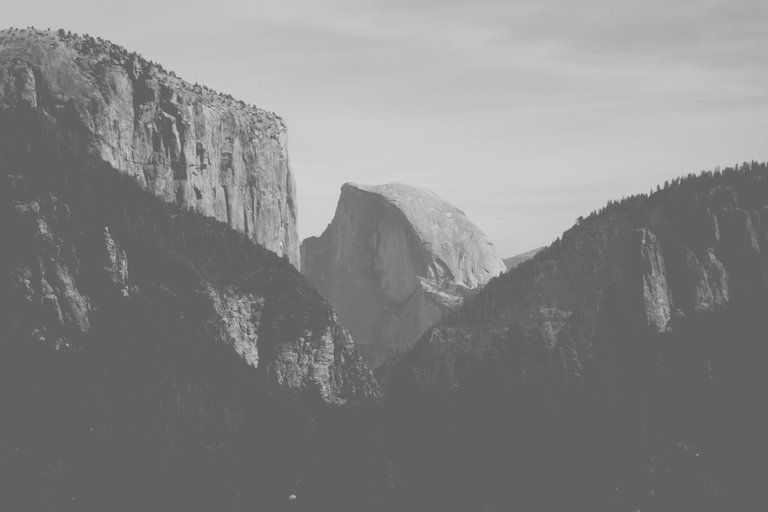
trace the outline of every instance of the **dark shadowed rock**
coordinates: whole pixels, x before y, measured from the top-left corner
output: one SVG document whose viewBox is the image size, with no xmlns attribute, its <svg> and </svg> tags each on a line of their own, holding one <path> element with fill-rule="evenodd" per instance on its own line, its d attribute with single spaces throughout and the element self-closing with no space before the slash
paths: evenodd
<svg viewBox="0 0 768 512">
<path fill-rule="evenodd" d="M 57 187 L 33 170 L 8 176 L 9 169 L 0 166 L 0 236 L 5 248 L 0 254 L 0 404 L 6 416 L 0 431 L 0 509 L 54 510 L 69 507 L 73 496 L 85 510 L 118 508 L 188 510 L 243 510 L 264 506 L 275 511 L 298 479 L 314 486 L 319 448 L 349 444 L 316 431 L 338 409 L 352 409 L 378 396 L 378 386 L 327 302 L 291 264 L 219 221 L 164 203 L 126 177 L 109 170 L 71 172 L 69 186 Z M 340 475 L 356 465 L 339 460 L 331 474 Z M 332 501 L 341 491 L 329 483 L 323 496 Z M 115 492 L 123 496 L 116 506 Z"/>
<path fill-rule="evenodd" d="M 328 303 L 297 270 L 294 189 L 285 151 L 285 129 L 279 117 L 182 81 L 136 55 L 100 39 L 29 30 L 0 31 L 0 319 L 0 510 L 283 510 L 292 491 L 322 509 L 362 510 L 377 459 L 362 465 L 359 459 L 376 451 L 372 430 L 356 411 L 371 404 L 379 395 L 377 383 Z M 356 501 L 342 509 L 338 503 Z"/>
<path fill-rule="evenodd" d="M 329 305 L 289 263 L 231 231 L 225 225 L 194 214 L 165 209 L 159 201 L 147 207 L 147 200 L 138 189 L 132 191 L 130 182 L 95 177 L 90 185 L 103 194 L 99 197 L 74 190 L 58 190 L 56 195 L 32 191 L 30 187 L 8 186 L 4 217 L 7 243 L 14 245 L 3 261 L 9 287 L 4 287 L 5 304 L 15 305 L 4 312 L 7 322 L 1 326 L 2 337 L 30 339 L 55 349 L 70 348 L 80 350 L 86 345 L 94 325 L 101 325 L 101 336 L 109 336 L 104 318 L 105 310 L 150 301 L 167 306 L 167 294 L 186 304 L 169 324 L 178 323 L 179 332 L 197 325 L 207 342 L 228 347 L 268 383 L 291 389 L 315 388 L 324 399 L 336 402 L 376 395 L 376 384 L 357 354 L 351 337 L 338 323 Z"/>
<path fill-rule="evenodd" d="M 370 361 L 377 364 L 387 353 L 408 348 L 434 322 L 446 312 L 459 306 L 464 298 L 505 269 L 490 240 L 461 211 L 429 191 L 401 184 L 366 186 L 347 183 L 343 186 L 334 219 L 322 236 L 309 238 L 302 243 L 302 271 L 331 303 Z"/>
</svg>

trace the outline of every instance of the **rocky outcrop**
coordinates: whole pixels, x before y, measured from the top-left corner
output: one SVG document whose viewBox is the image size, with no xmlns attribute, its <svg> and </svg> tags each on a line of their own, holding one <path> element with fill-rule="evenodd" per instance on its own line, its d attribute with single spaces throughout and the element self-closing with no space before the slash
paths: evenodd
<svg viewBox="0 0 768 512">
<path fill-rule="evenodd" d="M 575 226 L 554 244 L 487 287 L 475 298 L 469 300 L 445 326 L 436 325 L 439 335 L 429 334 L 422 342 L 432 339 L 451 340 L 447 345 L 470 346 L 477 350 L 503 342 L 513 326 L 559 361 L 557 365 L 548 367 L 552 381 L 563 382 L 585 376 L 571 372 L 594 363 L 599 344 L 615 337 L 648 338 L 687 332 L 708 315 L 723 314 L 737 304 L 753 301 L 768 289 L 768 256 L 766 252 L 764 216 L 766 197 L 758 192 L 768 187 L 764 172 L 733 174 L 728 185 L 721 185 L 712 177 L 701 177 L 692 193 L 674 189 L 653 195 L 654 202 L 641 206 L 645 222 L 638 227 L 635 213 L 596 216 Z"/>
<path fill-rule="evenodd" d="M 541 306 L 539 309 L 540 319 L 541 317 L 540 325 L 541 333 L 547 349 L 551 349 L 558 343 L 558 336 L 562 329 L 567 325 L 567 321 L 573 312 L 569 311 L 563 311 L 555 307 Z"/>
<path fill-rule="evenodd" d="M 343 186 L 334 219 L 321 236 L 306 239 L 302 244 L 302 271 L 330 302 L 370 362 L 379 363 L 389 353 L 410 347 L 426 329 L 446 312 L 459 306 L 465 298 L 505 269 L 490 240 L 461 211 L 429 191 L 401 184 L 365 186 L 348 183 Z"/>
<path fill-rule="evenodd" d="M 122 295 L 127 296 L 128 292 L 128 278 L 127 257 L 125 251 L 122 247 L 112 236 L 107 226 L 104 227 L 103 262 L 103 269 L 108 279 Z"/>
<path fill-rule="evenodd" d="M 360 428 L 355 415 L 379 396 L 378 385 L 328 303 L 298 271 L 294 189 L 285 149 L 285 128 L 279 117 L 182 81 L 160 67 L 105 41 L 62 33 L 10 30 L 0 32 L 0 327 L 0 473 L 2 510 L 59 510 L 74 506 L 83 510 L 283 510 L 294 493 L 325 510 L 345 510 L 338 505 L 350 497 L 349 486 L 363 489 L 368 472 L 352 459 L 376 443 L 364 441 L 374 429 Z"/>
<path fill-rule="evenodd" d="M 625 199 L 583 219 L 537 255 L 491 282 L 454 312 L 428 329 L 411 350 L 393 357 L 376 371 L 388 404 L 396 413 L 393 430 L 409 432 L 398 439 L 405 446 L 393 460 L 397 475 L 417 490 L 430 484 L 436 472 L 453 483 L 439 486 L 450 494 L 445 509 L 474 491 L 470 504 L 488 499 L 487 510 L 505 509 L 512 500 L 524 508 L 554 510 L 610 510 L 614 509 L 689 510 L 740 509 L 763 493 L 762 483 L 750 477 L 761 463 L 753 448 L 762 442 L 765 425 L 756 412 L 768 383 L 763 369 L 768 352 L 764 341 L 768 323 L 768 248 L 765 223 L 768 200 L 768 165 L 753 163 L 740 168 L 684 178 L 655 193 Z M 417 453 L 436 439 L 431 464 L 423 464 Z M 456 467 L 472 468 L 454 477 Z M 481 482 L 473 491 L 465 482 Z M 424 504 L 433 496 L 423 493 Z"/>
<path fill-rule="evenodd" d="M 633 243 L 637 244 L 640 261 L 641 301 L 641 310 L 644 323 L 655 332 L 666 332 L 671 318 L 672 304 L 670 298 L 670 293 L 666 278 L 666 270 L 663 253 L 656 237 L 650 230 L 644 228 L 633 234 Z"/>
<path fill-rule="evenodd" d="M 174 320 L 182 331 L 185 325 L 197 325 L 212 343 L 231 347 L 240 358 L 270 383 L 291 389 L 316 388 L 326 400 L 335 402 L 375 395 L 376 387 L 370 373 L 358 356 L 349 334 L 339 326 L 328 304 L 283 261 L 259 253 L 260 248 L 230 235 L 218 241 L 216 233 L 228 228 L 208 225 L 195 216 L 151 217 L 117 197 L 99 199 L 101 215 L 97 218 L 85 217 L 81 207 L 52 195 L 30 196 L 12 194 L 4 222 L 10 233 L 6 239 L 15 246 L 6 259 L 6 303 L 16 305 L 4 314 L 3 336 L 35 339 L 37 343 L 59 349 L 83 350 L 93 326 L 103 322 L 104 310 L 138 302 L 167 300 L 156 289 L 194 301 L 195 307 Z M 157 273 L 144 258 L 160 250 L 160 267 L 168 249 L 179 255 L 178 283 Z M 223 280 L 218 268 L 228 251 L 241 251 L 245 253 Z M 136 199 L 142 197 L 124 189 L 118 193 Z M 201 254 L 190 254 L 192 242 Z"/>
<path fill-rule="evenodd" d="M 12 29 L 0 31 L 0 158 L 18 167 L 36 165 L 43 155 L 81 167 L 108 166 L 130 176 L 159 198 L 223 221 L 298 266 L 299 258 L 295 186 L 286 148 L 286 126 L 279 116 L 190 83 L 133 53 L 103 40 L 51 32 Z"/>
<path fill-rule="evenodd" d="M 689 248 L 685 248 L 684 263 L 684 272 L 685 278 L 690 284 L 685 292 L 685 296 L 680 296 L 677 300 L 686 305 L 688 310 L 697 313 L 713 312 L 722 310 L 729 304 L 729 277 L 724 265 L 715 254 L 712 248 L 706 250 L 703 255 L 698 255 Z"/>
<path fill-rule="evenodd" d="M 16 249 L 9 254 L 5 271 L 8 277 L 7 302 L 18 306 L 5 313 L 4 337 L 32 337 L 42 344 L 56 348 L 82 348 L 94 324 L 98 324 L 105 310 L 123 302 L 164 301 L 154 290 L 159 286 L 171 294 L 194 298 L 197 310 L 179 314 L 179 328 L 188 323 L 196 325 L 211 338 L 209 342 L 230 346 L 240 358 L 274 384 L 292 389 L 317 388 L 327 401 L 342 401 L 374 395 L 377 391 L 370 373 L 357 355 L 352 339 L 338 324 L 328 304 L 279 259 L 259 254 L 260 248 L 231 236 L 216 240 L 224 226 L 206 225 L 198 216 L 151 217 L 117 195 L 139 199 L 141 194 L 124 189 L 114 196 L 102 198 L 101 215 L 94 220 L 79 207 L 54 195 L 11 198 L 5 223 Z M 180 268 L 173 270 L 187 276 L 177 283 L 159 276 L 146 260 L 153 251 L 178 253 Z M 225 279 L 219 277 L 229 251 L 245 252 Z M 194 242 L 200 254 L 190 254 Z"/>
<path fill-rule="evenodd" d="M 319 463 L 323 449 L 354 453 L 336 427 L 321 426 L 339 411 L 352 411 L 378 396 L 378 386 L 330 306 L 290 263 L 216 220 L 163 203 L 128 178 L 109 171 L 82 172 L 80 181 L 59 188 L 32 174 L 11 174 L 1 167 L 0 198 L 0 304 L 0 403 L 6 419 L 0 427 L 0 472 L 5 483 L 0 509 L 56 510 L 76 500 L 86 510 L 123 508 L 114 502 L 114 489 L 123 489 L 133 509 L 153 509 L 160 501 L 172 509 L 207 509 L 243 510 L 264 507 L 279 511 L 290 493 L 323 479 L 311 468 L 320 467 L 336 476 L 345 475 L 345 467 L 359 468 L 350 462 Z M 350 477 L 322 486 L 326 501 L 333 503 Z M 290 468 L 275 471 L 289 460 Z"/>
</svg>

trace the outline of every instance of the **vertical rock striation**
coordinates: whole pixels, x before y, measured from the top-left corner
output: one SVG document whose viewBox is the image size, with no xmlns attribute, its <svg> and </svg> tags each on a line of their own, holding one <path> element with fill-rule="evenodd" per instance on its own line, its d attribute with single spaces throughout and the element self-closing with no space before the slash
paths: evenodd
<svg viewBox="0 0 768 512">
<path fill-rule="evenodd" d="M 33 165 L 42 150 L 59 158 L 93 166 L 106 165 L 132 177 L 157 197 L 223 221 L 273 251 L 288 258 L 298 268 L 299 256 L 295 186 L 286 148 L 286 126 L 279 116 L 182 80 L 135 54 L 101 39 L 30 30 L 0 30 L 0 158 Z"/>
<path fill-rule="evenodd" d="M 666 269 L 662 249 L 655 235 L 650 230 L 643 228 L 633 234 L 633 239 L 632 243 L 637 245 L 637 252 L 640 258 L 641 310 L 645 324 L 655 332 L 665 332 L 668 328 L 672 312 L 672 306 L 666 276 Z"/>
<path fill-rule="evenodd" d="M 378 385 L 329 305 L 292 264 L 217 220 L 161 201 L 130 178 L 108 170 L 81 171 L 66 186 L 44 179 L 56 174 L 43 171 L 22 173 L 0 166 L 0 305 L 0 403 L 5 419 L 0 426 L 1 509 L 58 510 L 76 503 L 85 510 L 130 509 L 213 510 L 279 509 L 300 482 L 316 485 L 315 467 L 320 467 L 321 447 L 334 442 L 323 423 L 338 410 L 350 411 L 378 396 Z M 349 481 L 340 477 L 324 494 L 332 501 Z M 351 463 L 339 462 L 330 473 L 339 477 Z"/>
<path fill-rule="evenodd" d="M 328 299 L 372 363 L 380 363 L 390 352 L 409 348 L 427 328 L 446 312 L 459 306 L 467 295 L 472 293 L 506 268 L 490 241 L 461 211 L 429 191 L 401 184 L 365 186 L 348 183 L 343 186 L 334 219 L 322 236 L 305 239 L 302 245 L 302 271 Z"/>
<path fill-rule="evenodd" d="M 117 336 L 108 318 L 117 324 L 130 318 L 136 304 L 155 303 L 160 310 L 178 301 L 178 315 L 165 320 L 174 335 L 191 328 L 207 344 L 228 347 L 268 385 L 297 390 L 308 388 L 315 390 L 327 401 L 339 402 L 364 398 L 378 393 L 370 372 L 357 354 L 351 337 L 338 323 L 330 307 L 288 263 L 219 225 L 207 223 L 198 214 L 167 214 L 158 204 L 148 212 L 142 210 L 142 194 L 123 182 L 124 187 L 99 187 L 103 196 L 74 199 L 64 192 L 66 199 L 47 193 L 33 195 L 11 186 L 2 224 L 5 241 L 13 246 L 0 262 L 8 284 L 0 289 L 6 309 L 3 313 L 0 334 L 4 339 L 33 339 L 40 345 L 58 349 L 86 350 L 95 325 L 101 337 Z"/>
</svg>

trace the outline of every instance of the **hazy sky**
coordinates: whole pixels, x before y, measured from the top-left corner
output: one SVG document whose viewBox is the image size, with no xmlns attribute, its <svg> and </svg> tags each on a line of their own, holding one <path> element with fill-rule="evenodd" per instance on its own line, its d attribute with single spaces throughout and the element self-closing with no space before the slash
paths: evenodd
<svg viewBox="0 0 768 512">
<path fill-rule="evenodd" d="M 288 124 L 290 157 L 298 188 L 300 237 L 319 234 L 332 218 L 341 184 L 348 181 L 370 184 L 398 181 L 426 187 L 463 209 L 494 241 L 504 257 L 550 242 L 582 215 L 620 196 L 640 192 L 677 175 L 753 159 L 768 160 L 768 0 L 755 0 L 321 0 L 195 0 L 71 1 L 0 0 L 1 25 L 60 28 L 102 36 L 163 64 L 191 82 L 199 82 L 280 114 Z"/>
</svg>

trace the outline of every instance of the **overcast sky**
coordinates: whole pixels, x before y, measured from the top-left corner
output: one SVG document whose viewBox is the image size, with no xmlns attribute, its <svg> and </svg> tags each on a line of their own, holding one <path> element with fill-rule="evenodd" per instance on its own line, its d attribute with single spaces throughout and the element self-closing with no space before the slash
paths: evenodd
<svg viewBox="0 0 768 512">
<path fill-rule="evenodd" d="M 68 29 L 109 39 L 160 63 L 192 82 L 199 82 L 280 114 L 288 124 L 290 157 L 298 188 L 300 237 L 320 234 L 332 217 L 343 182 L 371 184 L 399 181 L 429 188 L 465 211 L 494 241 L 503 257 L 551 242 L 579 216 L 621 196 L 644 191 L 673 176 L 748 160 L 768 160 L 768 1 L 764 0 L 287 0 L 221 0 L 205 2 L 170 0 L 96 1 L 92 0 L 36 1 L 0 0 L 0 23 L 6 26 Z"/>
</svg>

